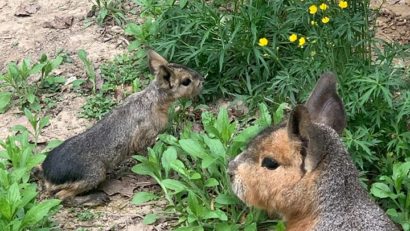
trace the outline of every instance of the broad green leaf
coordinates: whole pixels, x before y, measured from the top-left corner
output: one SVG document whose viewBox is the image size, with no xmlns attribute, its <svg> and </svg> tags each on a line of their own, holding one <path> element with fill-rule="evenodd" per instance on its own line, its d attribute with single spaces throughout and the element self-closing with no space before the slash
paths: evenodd
<svg viewBox="0 0 410 231">
<path fill-rule="evenodd" d="M 174 231 L 204 231 L 204 228 L 201 226 L 191 226 L 189 227 L 180 227 L 175 229 Z"/>
<path fill-rule="evenodd" d="M 135 205 L 139 205 L 145 203 L 145 202 L 153 200 L 159 198 L 156 195 L 150 192 L 137 192 L 133 197 L 132 201 Z"/>
<path fill-rule="evenodd" d="M 166 179 L 161 182 L 161 183 L 163 186 L 167 188 L 175 191 L 175 193 L 181 192 L 182 191 L 187 190 L 187 187 L 181 182 L 177 180 L 171 179 Z"/>
<path fill-rule="evenodd" d="M 204 157 L 201 163 L 201 168 L 206 169 L 208 168 L 216 162 L 217 162 L 217 158 L 208 156 L 205 159 Z"/>
<path fill-rule="evenodd" d="M 202 177 L 198 172 L 195 172 L 191 173 L 191 174 L 189 178 L 189 179 L 193 180 L 197 180 L 202 178 Z"/>
<path fill-rule="evenodd" d="M 30 184 L 23 188 L 21 192 L 22 197 L 21 201 L 19 205 L 19 207 L 24 207 L 28 204 L 34 200 L 37 195 L 36 186 L 35 184 Z"/>
<path fill-rule="evenodd" d="M 161 134 L 160 136 L 159 134 L 159 139 L 165 143 L 171 145 L 175 146 L 178 145 L 178 139 L 175 137 L 171 135 L 167 134 Z"/>
<path fill-rule="evenodd" d="M 196 216 L 200 216 L 202 209 L 202 205 L 200 205 L 198 200 L 196 196 L 193 192 L 189 192 L 188 195 L 188 205 L 190 209 L 194 214 Z"/>
<path fill-rule="evenodd" d="M 148 214 L 144 217 L 143 222 L 146 226 L 147 225 L 155 223 L 158 218 L 156 214 Z"/>
<path fill-rule="evenodd" d="M 187 170 L 183 162 L 177 159 L 173 161 L 170 164 L 170 166 L 171 168 L 184 176 L 187 176 Z"/>
<path fill-rule="evenodd" d="M 260 116 L 258 120 L 258 124 L 262 126 L 262 127 L 266 127 L 272 124 L 272 118 L 265 103 L 260 103 L 258 104 Z"/>
<path fill-rule="evenodd" d="M 7 197 L 6 198 L 8 202 L 12 207 L 12 214 L 14 214 L 15 213 L 18 206 L 21 201 L 21 196 L 18 184 L 15 181 L 9 188 L 7 193 Z"/>
<path fill-rule="evenodd" d="M 246 226 L 244 230 L 245 231 L 257 231 L 257 225 L 254 221 L 254 223 L 252 223 Z"/>
<path fill-rule="evenodd" d="M 0 213 L 5 219 L 9 221 L 12 220 L 13 215 L 13 211 L 12 204 L 7 200 L 5 196 L 0 196 Z"/>
<path fill-rule="evenodd" d="M 274 123 L 275 125 L 279 124 L 282 120 L 284 116 L 285 109 L 289 107 L 287 103 L 281 103 L 277 109 L 276 110 L 274 114 Z"/>
<path fill-rule="evenodd" d="M 177 152 L 175 148 L 173 147 L 169 147 L 163 154 L 161 159 L 162 165 L 162 166 L 166 171 L 167 172 L 171 169 L 170 164 L 176 160 L 177 160 Z"/>
<path fill-rule="evenodd" d="M 141 163 L 136 165 L 132 168 L 132 170 L 133 172 L 140 175 L 147 175 L 152 176 L 154 175 L 154 171 L 151 167 L 146 165 L 147 164 Z"/>
<path fill-rule="evenodd" d="M 202 218 L 203 217 L 205 219 L 209 219 L 214 218 L 218 219 L 222 221 L 227 221 L 228 219 L 226 214 L 222 211 L 218 209 L 219 210 L 213 210 L 215 211 L 209 210 L 203 214 Z"/>
<path fill-rule="evenodd" d="M 23 228 L 30 227 L 30 226 L 35 224 L 42 220 L 44 217 L 48 215 L 50 210 L 60 204 L 60 200 L 54 199 L 49 199 L 51 200 L 47 200 L 43 201 L 29 209 L 23 219 Z"/>
<path fill-rule="evenodd" d="M 181 0 L 179 1 L 180 7 L 181 8 L 185 8 L 186 4 L 187 6 L 188 0 Z"/>
<path fill-rule="evenodd" d="M 224 222 L 220 222 L 222 223 L 217 223 L 217 225 L 215 227 L 215 231 L 237 231 L 239 230 L 236 224 L 232 224 Z"/>
<path fill-rule="evenodd" d="M 180 143 L 182 149 L 189 154 L 195 157 L 203 159 L 204 158 L 208 156 L 205 150 L 200 144 L 198 141 L 190 139 L 182 139 L 179 141 L 179 145 Z"/>
<path fill-rule="evenodd" d="M 395 194 L 391 192 L 390 188 L 385 184 L 383 183 L 378 182 L 373 184 L 372 183 L 371 189 L 372 190 L 370 190 L 373 195 L 379 198 L 395 198 L 396 196 Z"/>
<path fill-rule="evenodd" d="M 219 139 L 210 139 L 209 137 L 205 136 L 204 137 L 204 141 L 211 151 L 211 153 L 215 158 L 218 157 L 225 157 L 225 149 L 222 143 Z"/>
<path fill-rule="evenodd" d="M 214 178 L 209 178 L 205 183 L 205 187 L 214 187 L 219 185 L 219 182 Z"/>
<path fill-rule="evenodd" d="M 238 204 L 238 199 L 236 197 L 229 195 L 225 194 L 221 194 L 217 196 L 215 200 L 218 203 L 224 205 L 231 205 Z"/>
<path fill-rule="evenodd" d="M 0 113 L 4 113 L 7 108 L 9 105 L 11 101 L 12 94 L 9 92 L 3 91 L 5 92 L 0 92 Z"/>
</svg>

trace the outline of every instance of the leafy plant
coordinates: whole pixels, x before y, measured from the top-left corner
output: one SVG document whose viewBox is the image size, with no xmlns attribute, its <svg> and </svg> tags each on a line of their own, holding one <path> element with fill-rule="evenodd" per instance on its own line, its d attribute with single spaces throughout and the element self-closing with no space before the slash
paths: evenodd
<svg viewBox="0 0 410 231">
<path fill-rule="evenodd" d="M 96 73 L 93 64 L 88 58 L 87 56 L 88 56 L 87 52 L 84 50 L 82 49 L 78 51 L 78 56 L 79 58 L 83 63 L 86 73 L 87 79 L 91 82 L 92 86 L 92 93 L 95 94 L 96 94 Z"/>
<path fill-rule="evenodd" d="M 2 90 L 0 93 L 0 113 L 3 113 L 7 110 L 11 103 L 13 98 L 18 98 L 19 105 L 23 107 L 29 106 L 33 109 L 38 110 L 40 109 L 40 100 L 38 96 L 40 87 L 48 88 L 58 82 L 59 83 L 63 82 L 63 78 L 50 75 L 52 71 L 58 67 L 62 62 L 63 58 L 59 56 L 50 61 L 46 55 L 42 55 L 39 61 L 35 64 L 31 65 L 29 59 L 24 59 L 19 66 L 15 63 L 8 64 L 6 73 L 0 75 L 0 89 Z M 30 78 L 39 74 L 41 79 L 37 83 L 33 83 Z"/>
<path fill-rule="evenodd" d="M 254 136 L 265 127 L 272 123 L 272 118 L 265 104 L 259 104 L 260 118 L 253 124 L 239 132 L 237 121 L 229 121 L 227 109 L 221 109 L 217 117 L 208 112 L 202 114 L 203 133 L 193 132 L 189 126 L 184 129 L 179 139 L 171 135 L 164 134 L 159 137 L 160 141 L 148 152 L 148 156 L 137 155 L 135 157 L 140 163 L 133 167 L 132 171 L 138 174 L 151 176 L 156 180 L 162 189 L 168 202 L 172 209 L 172 213 L 176 212 L 180 214 L 178 222 L 182 228 L 176 230 L 236 230 L 244 228 L 248 230 L 256 230 L 257 223 L 262 226 L 271 226 L 274 221 L 267 221 L 266 214 L 246 207 L 235 197 L 230 188 L 230 181 L 226 171 L 228 161 L 240 152 L 244 147 L 250 138 Z M 136 204 L 140 204 L 150 200 L 155 200 L 159 196 L 146 192 L 140 192 L 135 195 L 132 201 Z M 283 116 L 283 107 L 275 113 L 277 118 Z"/>
<path fill-rule="evenodd" d="M 30 230 L 44 228 L 47 226 L 45 222 L 57 207 L 61 201 L 54 199 L 44 200 L 39 203 L 36 199 L 37 193 L 35 183 L 30 183 L 29 181 L 31 170 L 45 159 L 45 154 L 35 152 L 37 147 L 29 142 L 29 133 L 27 129 L 18 129 L 22 131 L 19 135 L 10 136 L 4 141 L 0 141 L 0 145 L 3 149 L 0 153 L 0 224 L 1 230 L 10 231 Z M 33 118 L 37 116 L 33 116 L 29 119 L 33 124 L 31 125 L 39 130 L 44 122 Z"/>
<path fill-rule="evenodd" d="M 85 118 L 95 118 L 100 119 L 112 109 L 116 104 L 111 98 L 103 96 L 102 94 L 97 94 L 97 95 L 89 97 L 86 103 L 82 108 L 81 114 L 80 115 Z"/>
<path fill-rule="evenodd" d="M 371 194 L 378 198 L 381 198 L 383 203 L 385 203 L 387 208 L 387 213 L 392 219 L 394 221 L 401 224 L 402 228 L 406 231 L 410 230 L 410 159 L 407 159 L 406 162 L 397 163 L 393 165 L 392 174 L 390 175 L 384 175 L 379 177 L 379 181 L 372 184 L 371 191 L 370 189 Z"/>
<path fill-rule="evenodd" d="M 94 2 L 93 0 L 94 5 L 93 10 L 95 10 L 97 14 L 96 19 L 97 24 L 101 26 L 107 21 L 110 20 L 114 20 L 115 24 L 119 25 L 119 26 L 123 25 L 126 21 L 126 18 L 125 13 L 123 7 L 124 0 L 95 0 Z"/>
<path fill-rule="evenodd" d="M 104 81 L 99 92 L 87 99 L 87 103 L 82 108 L 82 116 L 86 118 L 95 118 L 100 119 L 116 105 L 116 101 L 113 101 L 117 94 L 123 94 L 124 96 L 128 96 L 128 94 L 142 90 L 145 86 L 149 84 L 150 78 L 146 77 L 146 63 L 141 63 L 143 59 L 142 58 L 143 53 L 138 53 L 134 55 L 128 54 L 119 55 L 115 57 L 114 60 L 103 64 L 100 69 L 103 81 Z M 93 76 L 95 76 L 95 72 L 90 61 L 85 59 L 89 66 Z M 145 68 L 135 68 L 143 65 Z"/>
</svg>

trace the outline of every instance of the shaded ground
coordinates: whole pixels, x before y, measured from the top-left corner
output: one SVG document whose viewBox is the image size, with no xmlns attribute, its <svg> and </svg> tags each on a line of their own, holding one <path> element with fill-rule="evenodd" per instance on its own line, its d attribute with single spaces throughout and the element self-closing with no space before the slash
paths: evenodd
<svg viewBox="0 0 410 231">
<path fill-rule="evenodd" d="M 89 20 L 85 17 L 93 4 L 87 0 L 33 0 L 29 1 L 17 0 L 0 0 L 0 70 L 3 70 L 7 63 L 11 61 L 19 61 L 25 57 L 36 59 L 44 52 L 53 58 L 58 52 L 63 52 L 72 58 L 72 62 L 64 64 L 57 72 L 67 78 L 80 78 L 84 76 L 84 69 L 81 62 L 77 58 L 77 50 L 82 49 L 87 51 L 92 62 L 97 66 L 106 60 L 110 60 L 116 55 L 125 52 L 127 42 L 123 35 L 123 30 L 117 26 L 107 26 L 103 28 L 93 24 L 87 27 Z M 148 178 L 136 175 L 130 172 L 129 168 L 132 164 L 127 164 L 101 187 L 110 195 L 111 202 L 105 206 L 92 209 L 70 208 L 62 208 L 54 218 L 62 230 L 169 230 L 169 224 L 165 221 L 157 222 L 157 226 L 147 226 L 142 224 L 142 218 L 147 214 L 162 210 L 165 204 L 162 200 L 140 206 L 134 206 L 130 201 L 133 194 L 138 191 L 150 191 L 159 192 L 159 188 Z M 69 91 L 58 93 L 56 100 L 56 107 L 50 111 L 50 125 L 44 131 L 39 142 L 44 142 L 54 139 L 64 140 L 83 131 L 95 122 L 79 118 L 79 112 L 86 101 L 84 96 Z M 378 29 L 377 36 L 382 39 L 404 43 L 410 43 L 410 0 L 400 0 L 392 1 L 388 0 L 382 7 L 382 12 L 377 21 Z M 10 133 L 8 129 L 17 124 L 29 125 L 17 108 L 13 108 L 4 114 L 0 114 L 0 139 L 4 139 Z M 382 0 L 374 0 L 371 5 L 376 8 L 380 6 Z"/>
</svg>

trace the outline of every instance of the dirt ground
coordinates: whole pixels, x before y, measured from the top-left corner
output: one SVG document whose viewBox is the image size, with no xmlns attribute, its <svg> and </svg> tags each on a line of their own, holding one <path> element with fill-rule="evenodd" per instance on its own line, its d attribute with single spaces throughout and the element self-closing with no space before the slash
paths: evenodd
<svg viewBox="0 0 410 231">
<path fill-rule="evenodd" d="M 121 28 L 117 26 L 110 26 L 101 27 L 94 24 L 87 25 L 90 19 L 85 18 L 91 8 L 92 4 L 89 0 L 61 0 L 57 1 L 49 0 L 0 0 L 0 71 L 4 70 L 9 61 L 19 61 L 26 57 L 30 57 L 34 60 L 38 59 L 43 52 L 53 57 L 60 52 L 64 52 L 72 58 L 73 62 L 64 64 L 58 69 L 59 75 L 69 78 L 80 78 L 84 76 L 84 67 L 77 57 L 77 50 L 82 49 L 87 51 L 92 62 L 97 66 L 103 62 L 112 59 L 115 55 L 126 52 L 127 41 Z M 162 210 L 165 204 L 164 200 L 135 207 L 130 201 L 134 193 L 138 191 L 150 191 L 159 192 L 159 189 L 152 180 L 146 177 L 138 176 L 130 172 L 129 168 L 125 168 L 125 170 L 105 183 L 101 188 L 110 195 L 111 201 L 105 206 L 92 209 L 68 208 L 62 208 L 54 218 L 61 230 L 169 230 L 168 221 L 157 222 L 156 226 L 142 225 L 142 218 L 147 214 Z M 83 131 L 95 122 L 80 118 L 78 114 L 85 101 L 85 97 L 73 92 L 65 92 L 60 96 L 56 106 L 51 113 L 50 126 L 46 127 L 40 141 L 47 141 L 53 139 L 64 140 Z M 410 43 L 410 0 L 388 0 L 383 4 L 381 14 L 377 20 L 377 36 L 382 39 L 404 43 Z M 16 124 L 29 125 L 18 108 L 13 108 L 4 114 L 0 114 L 0 139 L 4 139 L 10 133 L 9 129 Z M 383 1 L 375 0 L 371 2 L 373 8 L 378 8 Z"/>
</svg>

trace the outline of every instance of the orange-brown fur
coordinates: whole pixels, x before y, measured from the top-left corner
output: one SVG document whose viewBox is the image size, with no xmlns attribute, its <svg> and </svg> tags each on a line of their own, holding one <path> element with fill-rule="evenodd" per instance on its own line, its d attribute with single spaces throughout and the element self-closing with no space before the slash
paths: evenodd
<svg viewBox="0 0 410 231">
<path fill-rule="evenodd" d="M 246 163 L 239 165 L 235 176 L 241 179 L 246 188 L 251 188 L 254 190 L 246 190 L 244 201 L 247 203 L 266 210 L 270 212 L 279 212 L 287 222 L 288 226 L 292 230 L 305 230 L 307 226 L 313 226 L 315 222 L 316 217 L 314 201 L 315 189 L 315 181 L 317 177 L 317 173 L 308 173 L 302 178 L 304 174 L 301 168 L 302 160 L 300 153 L 301 146 L 300 142 L 291 141 L 288 137 L 286 128 L 281 128 L 253 145 L 252 155 L 256 155 L 258 162 L 252 163 Z M 269 156 L 279 162 L 281 166 L 277 170 L 273 171 L 261 167 L 261 162 L 265 156 Z M 299 220 L 300 216 L 305 219 Z"/>
</svg>

